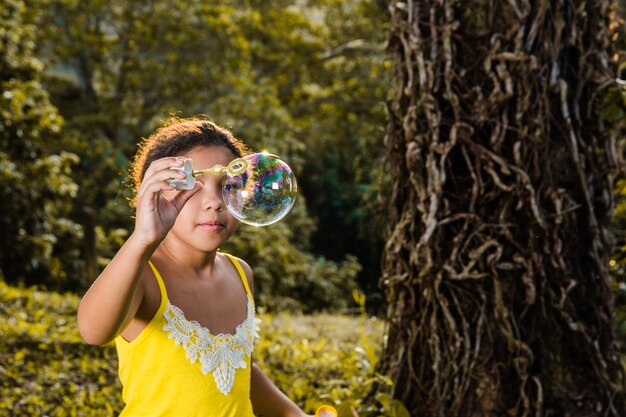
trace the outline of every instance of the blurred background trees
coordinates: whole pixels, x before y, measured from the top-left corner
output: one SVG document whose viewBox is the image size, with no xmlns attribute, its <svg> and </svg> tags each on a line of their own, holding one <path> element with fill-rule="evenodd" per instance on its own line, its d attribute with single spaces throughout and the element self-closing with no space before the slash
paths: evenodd
<svg viewBox="0 0 626 417">
<path fill-rule="evenodd" d="M 70 214 L 79 190 L 71 173 L 79 158 L 66 150 L 66 140 L 69 136 L 64 133 L 64 124 L 57 108 L 52 104 L 50 95 L 43 84 L 45 66 L 35 53 L 38 14 L 20 1 L 7 0 L 2 6 L 0 24 L 0 229 L 2 236 L 0 243 L 0 275 L 11 281 L 26 280 L 32 282 L 43 276 L 48 284 L 57 285 L 78 277 L 75 263 L 79 259 L 75 244 L 80 231 Z"/>
<path fill-rule="evenodd" d="M 49 0 L 31 1 L 3 0 L 2 45 L 3 118 L 3 162 L 15 168 L 3 171 L 2 232 L 6 237 L 0 259 L 4 280 L 80 292 L 90 284 L 133 228 L 132 212 L 126 201 L 130 194 L 126 172 L 138 141 L 171 115 L 185 117 L 203 114 L 229 128 L 255 150 L 267 149 L 279 155 L 295 169 L 301 188 L 295 208 L 283 222 L 264 230 L 243 226 L 226 248 L 249 260 L 256 270 L 259 294 L 268 308 L 312 309 L 345 308 L 351 305 L 351 289 L 365 290 L 374 304 L 383 302 L 376 285 L 380 270 L 379 254 L 383 237 L 376 219 L 377 195 L 389 65 L 385 60 L 386 14 L 371 1 L 192 1 L 162 0 L 145 2 Z M 23 107 L 28 100 L 31 111 Z"/>
<path fill-rule="evenodd" d="M 1 208 L 3 239 L 0 266 L 5 281 L 40 285 L 51 289 L 81 291 L 89 285 L 134 227 L 126 172 L 138 141 L 171 115 L 182 117 L 204 115 L 229 128 L 256 151 L 266 149 L 281 156 L 296 172 L 301 188 L 295 208 L 283 222 L 264 230 L 243 226 L 227 248 L 249 260 L 256 270 L 260 296 L 267 307 L 306 310 L 351 306 L 351 291 L 358 288 L 367 292 L 373 305 L 383 302 L 376 287 L 380 269 L 381 225 L 375 221 L 385 112 L 384 107 L 389 76 L 383 50 L 386 33 L 386 13 L 370 1 L 186 1 L 164 0 L 135 2 L 90 0 L 2 0 L 2 74 L 2 195 Z"/>
</svg>

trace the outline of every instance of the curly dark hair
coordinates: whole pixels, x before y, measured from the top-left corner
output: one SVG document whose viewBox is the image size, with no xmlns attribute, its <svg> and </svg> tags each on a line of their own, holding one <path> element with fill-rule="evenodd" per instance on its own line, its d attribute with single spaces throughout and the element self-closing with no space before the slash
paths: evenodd
<svg viewBox="0 0 626 417">
<path fill-rule="evenodd" d="M 237 158 L 249 154 L 250 150 L 227 129 L 222 127 L 207 119 L 195 118 L 189 118 L 183 119 L 174 117 L 168 120 L 152 134 L 141 141 L 131 167 L 131 176 L 134 194 L 130 204 L 134 205 L 137 192 L 147 169 L 153 161 L 166 157 L 179 156 L 197 146 L 222 146 L 230 150 Z"/>
</svg>

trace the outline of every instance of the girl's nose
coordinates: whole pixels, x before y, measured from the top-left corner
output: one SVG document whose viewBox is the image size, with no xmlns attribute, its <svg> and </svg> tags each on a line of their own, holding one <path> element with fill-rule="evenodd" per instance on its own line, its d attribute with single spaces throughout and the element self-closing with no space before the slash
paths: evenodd
<svg viewBox="0 0 626 417">
<path fill-rule="evenodd" d="M 219 186 L 209 181 L 203 184 L 202 190 L 198 192 L 202 193 L 202 205 L 203 209 L 208 210 L 222 211 L 225 207 L 224 204 L 221 189 L 221 182 Z"/>
</svg>

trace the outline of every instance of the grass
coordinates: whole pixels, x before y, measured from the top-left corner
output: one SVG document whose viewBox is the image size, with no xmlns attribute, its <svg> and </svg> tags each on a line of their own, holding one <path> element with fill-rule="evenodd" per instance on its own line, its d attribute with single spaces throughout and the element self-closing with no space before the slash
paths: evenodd
<svg viewBox="0 0 626 417">
<path fill-rule="evenodd" d="M 83 343 L 78 333 L 75 318 L 79 299 L 76 295 L 50 293 L 31 288 L 15 288 L 0 282 L 0 416 L 116 416 L 122 408 L 120 383 L 117 377 L 117 358 L 113 344 L 103 347 L 89 346 Z M 372 384 L 385 384 L 385 379 L 375 373 L 375 367 L 382 343 L 383 325 L 380 320 L 360 316 L 331 315 L 301 316 L 285 314 L 261 314 L 261 338 L 255 342 L 254 360 L 282 390 L 307 412 L 312 413 L 320 404 L 332 404 L 339 408 L 340 416 L 352 415 L 349 407 L 354 407 L 361 416 L 386 414 L 384 409 L 364 400 Z"/>
</svg>

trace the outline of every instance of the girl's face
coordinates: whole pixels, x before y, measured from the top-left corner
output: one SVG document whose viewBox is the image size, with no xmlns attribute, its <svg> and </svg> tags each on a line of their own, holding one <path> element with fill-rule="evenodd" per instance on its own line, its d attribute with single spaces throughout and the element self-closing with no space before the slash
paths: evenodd
<svg viewBox="0 0 626 417">
<path fill-rule="evenodd" d="M 238 222 L 227 209 L 224 203 L 222 195 L 222 185 L 225 173 L 218 176 L 211 174 L 207 174 L 196 177 L 196 182 L 202 183 L 202 188 L 187 201 L 180 213 L 173 227 L 169 233 L 179 241 L 206 252 L 217 250 L 236 230 Z M 181 156 L 191 158 L 194 169 L 205 169 L 219 164 L 226 167 L 236 157 L 230 150 L 222 146 L 197 146 Z M 178 192 L 174 190 L 163 194 L 168 198 Z"/>
</svg>

